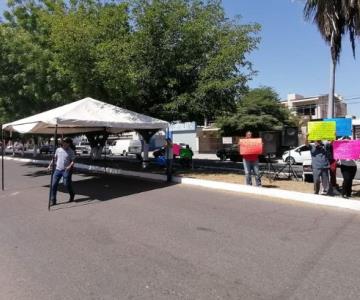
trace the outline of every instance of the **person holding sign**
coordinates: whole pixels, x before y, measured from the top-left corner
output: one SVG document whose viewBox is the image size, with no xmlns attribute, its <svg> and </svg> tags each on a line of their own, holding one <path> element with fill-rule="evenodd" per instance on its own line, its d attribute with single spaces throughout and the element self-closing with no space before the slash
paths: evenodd
<svg viewBox="0 0 360 300">
<path fill-rule="evenodd" d="M 351 197 L 353 180 L 356 174 L 357 170 L 356 159 L 360 158 L 360 152 L 359 141 L 350 140 L 348 136 L 345 140 L 337 141 L 334 144 L 335 151 L 334 155 L 337 160 L 338 158 L 338 163 L 340 167 L 343 179 L 342 190 L 342 197 L 347 198 Z"/>
<path fill-rule="evenodd" d="M 259 154 L 242 154 L 243 159 L 244 171 L 245 171 L 246 183 L 248 185 L 252 185 L 252 171 L 254 172 L 255 176 L 256 186 L 260 187 L 261 185 L 261 180 L 259 168 L 259 164 L 258 160 Z M 253 132 L 250 131 L 246 132 L 245 139 L 252 139 L 252 133 Z M 240 155 L 241 153 L 241 146 L 240 148 Z"/>
<path fill-rule="evenodd" d="M 329 181 L 329 174 L 330 164 L 329 159 L 331 155 L 330 152 L 330 144 L 327 142 L 323 142 L 320 140 L 318 140 L 313 143 L 309 143 L 308 138 L 309 135 L 307 135 L 305 141 L 305 145 L 309 146 L 311 154 L 312 160 L 312 164 L 314 187 L 314 193 L 319 195 L 320 189 L 320 181 L 322 184 L 323 190 L 322 195 L 328 195 L 332 194 L 332 188 Z"/>
</svg>

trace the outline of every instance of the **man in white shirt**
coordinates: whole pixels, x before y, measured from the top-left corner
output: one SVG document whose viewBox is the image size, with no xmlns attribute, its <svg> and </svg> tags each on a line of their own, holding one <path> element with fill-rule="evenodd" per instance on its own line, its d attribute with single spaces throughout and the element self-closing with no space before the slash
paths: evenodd
<svg viewBox="0 0 360 300">
<path fill-rule="evenodd" d="M 69 201 L 70 202 L 74 201 L 75 194 L 72 187 L 72 174 L 74 163 L 75 153 L 70 147 L 73 141 L 69 138 L 65 138 L 62 143 L 62 147 L 58 148 L 55 153 L 54 161 L 52 161 L 48 167 L 50 170 L 55 160 L 55 168 L 52 181 L 51 193 L 50 200 L 52 205 L 56 205 L 57 199 L 56 201 L 56 196 L 59 182 L 63 177 L 63 182 L 66 187 L 68 191 L 70 196 Z"/>
</svg>

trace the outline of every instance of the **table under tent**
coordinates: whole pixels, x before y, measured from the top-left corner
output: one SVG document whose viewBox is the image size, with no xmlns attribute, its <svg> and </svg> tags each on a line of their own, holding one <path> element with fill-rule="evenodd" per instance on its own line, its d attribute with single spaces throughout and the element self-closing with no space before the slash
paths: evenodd
<svg viewBox="0 0 360 300">
<path fill-rule="evenodd" d="M 84 99 L 19 120 L 3 125 L 1 130 L 11 132 L 17 132 L 21 134 L 32 134 L 53 135 L 56 143 L 58 135 L 68 135 L 104 132 L 108 134 L 118 134 L 129 131 L 136 131 L 144 138 L 144 161 L 148 161 L 148 144 L 151 137 L 160 130 L 167 130 L 169 126 L 168 122 L 128 110 L 106 103 L 90 98 L 84 98 Z M 4 190 L 4 168 L 2 167 L 3 178 L 2 185 Z M 2 162 L 3 160 L 4 151 L 2 151 Z"/>
</svg>

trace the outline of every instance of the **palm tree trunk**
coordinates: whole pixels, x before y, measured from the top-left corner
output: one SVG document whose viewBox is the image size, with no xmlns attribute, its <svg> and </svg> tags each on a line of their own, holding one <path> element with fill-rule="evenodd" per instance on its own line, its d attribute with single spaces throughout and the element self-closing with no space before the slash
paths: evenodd
<svg viewBox="0 0 360 300">
<path fill-rule="evenodd" d="M 327 117 L 330 118 L 334 118 L 335 116 L 335 81 L 336 67 L 336 63 L 333 59 L 331 63 L 330 86 L 330 92 L 328 98 L 328 113 Z"/>
</svg>

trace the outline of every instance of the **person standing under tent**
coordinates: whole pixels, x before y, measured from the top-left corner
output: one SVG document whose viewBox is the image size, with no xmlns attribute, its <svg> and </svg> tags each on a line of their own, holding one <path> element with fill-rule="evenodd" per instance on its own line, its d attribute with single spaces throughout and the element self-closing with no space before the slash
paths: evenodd
<svg viewBox="0 0 360 300">
<path fill-rule="evenodd" d="M 69 195 L 70 195 L 69 202 L 74 201 L 75 195 L 72 185 L 72 174 L 74 163 L 75 153 L 70 147 L 73 141 L 69 138 L 65 138 L 62 142 L 62 147 L 58 148 L 55 153 L 54 160 L 51 161 L 48 167 L 49 171 L 55 163 L 55 169 L 53 174 L 50 199 L 52 205 L 56 205 L 57 201 L 56 197 L 57 193 L 58 185 L 62 177 L 63 178 L 63 182 L 68 191 Z"/>
<path fill-rule="evenodd" d="M 259 156 L 256 154 L 254 154 L 249 155 L 243 155 L 243 163 L 245 174 L 246 180 L 246 184 L 248 185 L 252 185 L 252 171 L 254 172 L 255 176 L 256 186 L 260 187 L 261 185 L 261 178 L 259 168 Z M 248 139 L 252 138 L 252 133 L 253 132 L 250 131 L 246 132 L 245 138 Z"/>
<path fill-rule="evenodd" d="M 322 195 L 332 195 L 332 187 L 330 184 L 329 176 L 330 164 L 329 158 L 330 156 L 330 144 L 327 142 L 323 142 L 320 140 L 318 140 L 313 143 L 309 143 L 307 134 L 305 141 L 305 145 L 309 146 L 311 154 L 312 160 L 312 164 L 314 187 L 314 193 L 319 195 L 320 189 L 320 184 L 322 183 L 323 190 Z"/>
</svg>

